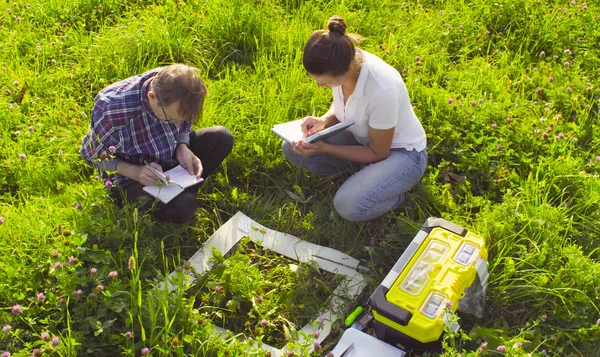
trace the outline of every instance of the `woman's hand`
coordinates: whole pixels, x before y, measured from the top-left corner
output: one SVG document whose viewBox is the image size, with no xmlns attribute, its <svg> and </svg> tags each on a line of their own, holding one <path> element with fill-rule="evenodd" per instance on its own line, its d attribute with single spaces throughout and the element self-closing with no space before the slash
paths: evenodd
<svg viewBox="0 0 600 357">
<path fill-rule="evenodd" d="M 321 140 L 311 143 L 307 143 L 303 141 L 292 142 L 292 149 L 294 153 L 307 157 L 317 154 L 321 154 L 326 153 L 329 144 L 327 144 Z"/>
<path fill-rule="evenodd" d="M 314 134 L 319 131 L 323 130 L 326 126 L 326 122 L 325 121 L 320 119 L 313 116 L 306 116 L 308 117 L 304 117 L 301 126 L 302 131 L 305 137 L 308 137 Z"/>
</svg>

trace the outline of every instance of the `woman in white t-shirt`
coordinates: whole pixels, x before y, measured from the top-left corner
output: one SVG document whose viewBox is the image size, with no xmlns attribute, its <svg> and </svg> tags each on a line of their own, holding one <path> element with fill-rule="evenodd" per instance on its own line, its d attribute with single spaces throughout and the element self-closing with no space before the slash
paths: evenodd
<svg viewBox="0 0 600 357">
<path fill-rule="evenodd" d="M 329 111 L 320 117 L 306 116 L 302 125 L 303 133 L 308 136 L 340 122 L 353 122 L 351 127 L 328 139 L 310 144 L 303 141 L 282 144 L 283 152 L 290 163 L 316 173 L 330 175 L 342 172 L 354 172 L 338 190 L 334 199 L 334 206 L 341 216 L 351 221 L 364 221 L 378 217 L 401 205 L 405 198 L 404 193 L 419 182 L 425 172 L 427 161 L 425 132 L 414 112 L 404 83 L 398 71 L 373 54 L 356 48 L 351 37 L 345 34 L 346 24 L 342 18 L 334 16 L 329 20 L 328 29 L 313 32 L 304 48 L 303 64 L 310 76 L 316 80 L 318 86 L 326 86 L 332 89 L 334 99 Z"/>
</svg>

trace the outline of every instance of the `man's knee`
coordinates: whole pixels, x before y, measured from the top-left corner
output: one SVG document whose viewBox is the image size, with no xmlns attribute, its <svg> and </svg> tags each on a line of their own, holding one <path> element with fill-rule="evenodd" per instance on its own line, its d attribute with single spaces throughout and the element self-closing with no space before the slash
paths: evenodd
<svg viewBox="0 0 600 357">
<path fill-rule="evenodd" d="M 196 156 L 210 155 L 211 159 L 216 160 L 223 160 L 231 153 L 234 142 L 234 138 L 231 132 L 226 128 L 222 126 L 214 126 L 198 131 L 192 131 L 190 134 L 190 148 Z"/>
<path fill-rule="evenodd" d="M 195 212 L 198 206 L 197 204 L 196 197 L 193 193 L 185 191 L 164 206 L 159 208 L 155 214 L 156 218 L 162 221 L 167 221 L 175 223 L 186 223 L 192 221 L 195 217 Z"/>
<path fill-rule="evenodd" d="M 234 142 L 234 138 L 232 134 L 226 127 L 222 126 L 215 126 L 215 134 L 219 136 L 217 142 L 219 142 L 221 150 L 219 150 L 227 156 L 232 150 Z"/>
</svg>

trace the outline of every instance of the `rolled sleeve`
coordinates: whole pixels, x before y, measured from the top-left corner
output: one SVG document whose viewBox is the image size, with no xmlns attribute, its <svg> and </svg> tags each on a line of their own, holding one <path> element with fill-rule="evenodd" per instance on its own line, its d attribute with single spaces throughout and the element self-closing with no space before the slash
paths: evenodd
<svg viewBox="0 0 600 357">
<path fill-rule="evenodd" d="M 185 132 L 180 132 L 177 138 L 177 144 L 185 144 L 189 146 L 190 138 L 190 132 L 189 131 Z"/>
</svg>

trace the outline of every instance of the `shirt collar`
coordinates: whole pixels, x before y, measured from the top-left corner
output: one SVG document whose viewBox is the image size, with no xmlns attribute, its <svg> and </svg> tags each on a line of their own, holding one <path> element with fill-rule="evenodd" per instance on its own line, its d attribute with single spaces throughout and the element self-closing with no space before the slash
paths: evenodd
<svg viewBox="0 0 600 357">
<path fill-rule="evenodd" d="M 150 85 L 152 81 L 154 78 L 154 76 L 147 78 L 143 84 L 142 85 L 141 93 L 142 109 L 146 114 L 149 114 L 152 119 L 159 120 L 159 119 L 155 114 L 150 105 L 148 98 L 148 93 L 150 89 Z"/>
<path fill-rule="evenodd" d="M 354 90 L 352 95 L 356 97 L 362 97 L 366 83 L 368 75 L 367 60 L 366 52 L 361 50 L 362 49 L 355 49 L 361 53 L 362 61 L 359 76 Z"/>
</svg>

